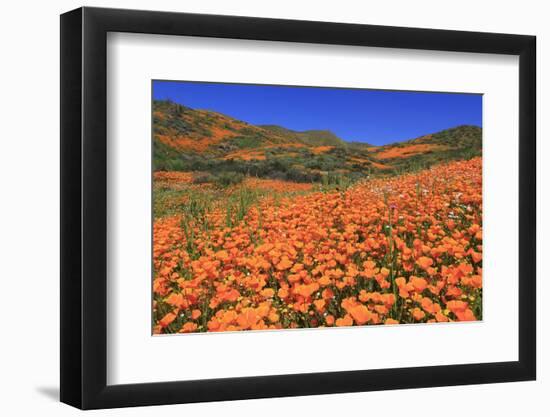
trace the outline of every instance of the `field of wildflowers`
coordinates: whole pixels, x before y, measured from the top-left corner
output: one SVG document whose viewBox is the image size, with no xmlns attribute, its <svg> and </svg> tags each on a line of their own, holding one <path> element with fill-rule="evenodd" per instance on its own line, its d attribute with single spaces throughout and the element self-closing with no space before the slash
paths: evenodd
<svg viewBox="0 0 550 417">
<path fill-rule="evenodd" d="M 153 334 L 373 325 L 482 320 L 482 169 L 480 156 L 472 159 L 440 164 L 421 171 L 342 184 L 302 183 L 251 177 L 224 187 L 192 180 L 196 173 L 182 172 L 157 172 L 154 177 L 153 284 Z"/>
</svg>

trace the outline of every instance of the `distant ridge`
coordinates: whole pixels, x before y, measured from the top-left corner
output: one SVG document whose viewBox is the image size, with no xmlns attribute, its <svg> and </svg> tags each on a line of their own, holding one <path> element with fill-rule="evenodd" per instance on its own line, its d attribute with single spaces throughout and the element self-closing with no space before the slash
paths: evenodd
<svg viewBox="0 0 550 417">
<path fill-rule="evenodd" d="M 330 130 L 317 130 L 295 131 L 276 125 L 259 125 L 259 127 L 285 137 L 291 140 L 313 146 L 329 146 L 344 147 L 346 146 L 346 142 L 340 138 Z"/>
</svg>

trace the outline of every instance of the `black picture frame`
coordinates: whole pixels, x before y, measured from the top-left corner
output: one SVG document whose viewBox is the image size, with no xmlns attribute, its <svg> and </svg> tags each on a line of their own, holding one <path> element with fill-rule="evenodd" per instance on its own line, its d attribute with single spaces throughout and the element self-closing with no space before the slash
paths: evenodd
<svg viewBox="0 0 550 417">
<path fill-rule="evenodd" d="M 536 376 L 536 266 L 536 115 L 536 38 L 532 36 L 273 19 L 96 8 L 84 7 L 61 15 L 61 336 L 61 401 L 82 409 L 87 409 L 291 396 L 533 380 Z M 107 303 L 106 249 L 107 245 L 107 182 L 106 41 L 108 32 L 122 32 L 345 45 L 517 55 L 519 62 L 519 361 L 507 362 L 265 376 L 107 386 Z"/>
</svg>

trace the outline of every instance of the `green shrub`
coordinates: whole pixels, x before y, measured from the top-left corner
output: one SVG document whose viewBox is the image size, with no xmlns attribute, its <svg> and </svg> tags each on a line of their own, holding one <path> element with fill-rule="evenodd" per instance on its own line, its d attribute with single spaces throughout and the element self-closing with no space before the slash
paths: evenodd
<svg viewBox="0 0 550 417">
<path fill-rule="evenodd" d="M 223 172 L 215 176 L 214 180 L 214 184 L 220 187 L 227 187 L 233 185 L 239 184 L 244 180 L 244 176 L 242 173 L 232 172 Z"/>
<path fill-rule="evenodd" d="M 210 183 L 215 181 L 215 176 L 209 173 L 195 173 L 193 176 L 193 183 L 198 184 Z"/>
</svg>

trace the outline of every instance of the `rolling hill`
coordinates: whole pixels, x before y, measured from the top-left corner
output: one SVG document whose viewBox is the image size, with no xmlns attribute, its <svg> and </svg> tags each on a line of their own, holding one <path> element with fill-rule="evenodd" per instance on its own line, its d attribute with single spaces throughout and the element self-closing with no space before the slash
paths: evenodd
<svg viewBox="0 0 550 417">
<path fill-rule="evenodd" d="M 346 142 L 329 130 L 309 130 L 300 132 L 291 130 L 277 125 L 260 125 L 259 127 L 263 129 L 285 138 L 293 142 L 300 143 L 311 146 L 325 146 L 346 147 Z"/>
<path fill-rule="evenodd" d="M 404 141 L 382 146 L 375 146 L 361 142 L 346 142 L 329 130 L 296 131 L 274 125 L 253 125 L 216 112 L 195 109 L 167 100 L 154 100 L 153 106 L 154 170 L 220 172 L 227 172 L 304 182 L 318 181 L 327 176 L 343 176 L 356 179 L 366 175 L 385 175 L 427 167 L 445 161 L 470 158 L 481 155 L 482 131 L 478 126 L 463 125 Z"/>
</svg>

